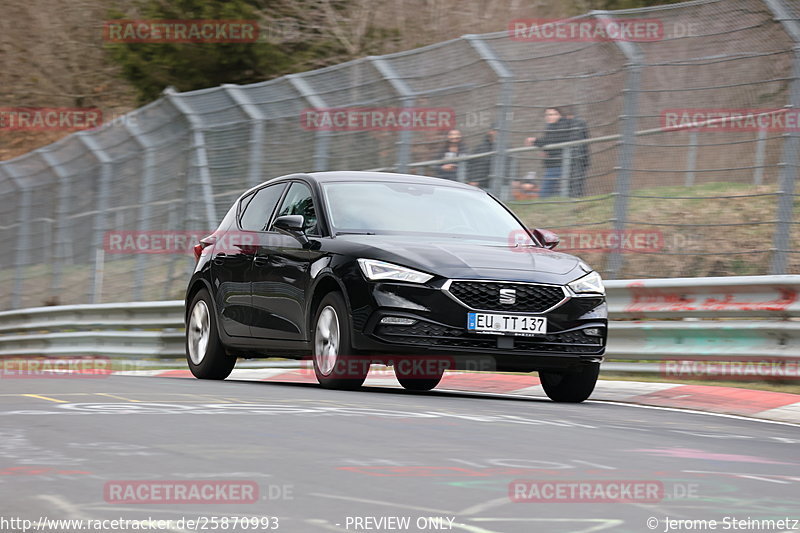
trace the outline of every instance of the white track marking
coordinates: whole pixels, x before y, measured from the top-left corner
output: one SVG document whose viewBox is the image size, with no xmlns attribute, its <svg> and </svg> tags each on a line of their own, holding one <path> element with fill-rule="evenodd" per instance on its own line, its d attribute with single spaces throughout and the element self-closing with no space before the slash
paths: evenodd
<svg viewBox="0 0 800 533">
<path fill-rule="evenodd" d="M 480 513 L 488 509 L 502 506 L 511 503 L 511 500 L 506 496 L 506 497 L 494 499 L 474 505 L 454 514 L 457 516 L 466 516 Z"/>
<path fill-rule="evenodd" d="M 790 484 L 790 482 L 782 480 L 774 479 L 767 478 L 756 475 L 740 475 L 741 478 L 757 480 L 775 483 L 782 484 Z"/>
<path fill-rule="evenodd" d="M 82 508 L 91 506 L 75 506 L 65 499 L 58 495 L 40 495 L 36 497 L 52 504 L 61 511 L 67 514 L 69 518 L 86 521 L 93 520 L 98 520 L 83 512 Z M 178 528 L 164 528 L 165 530 L 172 531 L 176 533 L 188 533 L 186 530 Z M 100 506 L 96 510 L 111 510 L 114 508 L 109 508 L 104 506 Z M 130 508 L 123 508 L 118 510 L 130 511 Z M 140 520 L 138 522 L 146 522 L 148 521 Z M 159 512 L 165 511 L 160 508 Z M 142 509 L 135 509 L 139 511 Z"/>
<path fill-rule="evenodd" d="M 786 481 L 781 479 L 772 479 L 779 476 L 775 475 L 768 477 L 764 477 L 767 475 L 761 474 L 742 473 L 734 472 L 712 471 L 682 470 L 683 473 L 704 474 L 713 474 L 731 477 L 736 477 L 757 480 L 781 484 L 791 484 L 790 481 Z M 780 475 L 779 477 L 789 479 L 793 481 L 800 481 L 800 478 Z"/>
<path fill-rule="evenodd" d="M 491 521 L 514 522 L 545 522 L 568 523 L 579 523 L 588 522 L 595 523 L 599 522 L 599 524 L 583 529 L 573 531 L 570 533 L 590 533 L 616 527 L 625 523 L 625 520 L 615 519 L 609 519 L 599 518 L 595 519 L 563 518 L 472 518 L 471 521 L 489 522 Z"/>
<path fill-rule="evenodd" d="M 461 529 L 470 533 L 504 533 L 493 530 L 488 530 L 477 526 L 455 522 L 453 522 L 452 526 Z"/>
<path fill-rule="evenodd" d="M 347 531 L 346 529 L 336 526 L 323 519 L 306 519 L 305 522 L 309 524 L 313 525 L 326 530 L 340 532 Z"/>
<path fill-rule="evenodd" d="M 442 515 L 453 515 L 453 511 L 403 504 L 392 502 L 388 502 L 377 500 L 365 499 L 345 496 L 320 493 L 310 493 L 310 495 L 319 497 L 364 503 L 382 505 L 393 507 L 436 513 Z"/>
<path fill-rule="evenodd" d="M 47 501 L 62 511 L 73 517 L 86 520 L 90 519 L 89 515 L 84 514 L 79 507 L 75 506 L 59 495 L 46 494 L 44 495 L 38 495 L 37 498 Z"/>
<path fill-rule="evenodd" d="M 590 400 L 584 402 L 601 404 L 620 405 L 630 407 L 648 409 L 653 409 L 720 417 L 749 421 L 783 425 L 794 427 L 800 427 L 800 423 L 772 420 L 757 417 L 718 413 L 681 408 L 647 405 L 631 403 L 620 400 Z M 533 401 L 550 403 L 546 397 L 517 394 L 513 392 L 508 393 L 504 393 L 458 390 L 452 389 L 438 388 L 430 393 L 435 394 L 436 392 L 453 393 L 474 396 L 488 396 L 514 399 L 518 401 L 526 398 Z M 680 384 L 666 383 L 657 385 L 682 386 Z M 163 372 L 162 371 L 143 371 L 141 372 Z M 267 379 L 264 383 L 271 383 Z M 391 387 L 401 389 L 398 386 Z M 249 381 L 247 380 L 237 380 L 240 381 Z"/>
<path fill-rule="evenodd" d="M 731 414 L 710 412 L 681 408 L 647 405 L 608 400 L 592 400 L 590 399 L 583 402 L 587 404 L 598 404 L 617 405 L 636 408 L 659 410 L 719 417 L 755 422 L 771 424 L 783 425 L 796 428 L 800 427 L 800 423 L 795 423 L 758 418 Z M 468 391 L 456 391 L 462 394 L 473 396 L 489 396 L 513 399 L 520 401 L 520 398 L 529 398 L 538 402 L 539 398 L 502 393 L 496 393 Z"/>
</svg>

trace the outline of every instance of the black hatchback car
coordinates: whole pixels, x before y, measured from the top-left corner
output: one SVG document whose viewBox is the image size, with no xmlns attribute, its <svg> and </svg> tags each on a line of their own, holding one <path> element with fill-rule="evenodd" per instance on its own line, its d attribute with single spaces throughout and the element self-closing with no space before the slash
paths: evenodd
<svg viewBox="0 0 800 533">
<path fill-rule="evenodd" d="M 216 231 L 194 247 L 197 264 L 186 293 L 186 344 L 188 365 L 196 378 L 223 379 L 229 375 L 238 357 L 311 358 L 319 384 L 332 388 L 360 387 L 373 363 L 393 365 L 399 384 L 411 390 L 429 390 L 437 385 L 446 369 L 538 372 L 546 394 L 555 401 L 580 402 L 588 398 L 595 386 L 607 339 L 607 310 L 601 277 L 577 257 L 552 251 L 559 238 L 546 230 L 527 230 L 519 219 L 497 199 L 476 187 L 437 178 L 401 174 L 340 171 L 289 175 L 270 180 L 244 193 L 231 208 Z"/>
</svg>

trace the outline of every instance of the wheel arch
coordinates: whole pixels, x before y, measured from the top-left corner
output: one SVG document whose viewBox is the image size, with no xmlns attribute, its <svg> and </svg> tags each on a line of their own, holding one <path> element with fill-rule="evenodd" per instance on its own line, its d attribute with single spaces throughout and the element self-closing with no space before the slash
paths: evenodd
<svg viewBox="0 0 800 533">
<path fill-rule="evenodd" d="M 211 299 L 212 307 L 211 311 L 217 314 L 217 308 L 215 298 L 209 282 L 205 279 L 201 277 L 197 277 L 189 286 L 187 290 L 184 308 L 184 326 L 188 325 L 189 306 L 197 293 L 202 289 L 206 289 L 208 292 Z M 225 338 L 221 326 L 220 322 L 217 318 L 215 321 L 217 331 L 220 338 Z"/>
<path fill-rule="evenodd" d="M 313 323 L 317 308 L 324 297 L 331 292 L 338 292 L 342 294 L 348 313 L 351 313 L 350 299 L 345 286 L 340 280 L 328 272 L 327 274 L 321 274 L 317 281 L 313 286 L 306 315 L 306 321 L 308 336 L 311 340 L 313 329 Z"/>
</svg>

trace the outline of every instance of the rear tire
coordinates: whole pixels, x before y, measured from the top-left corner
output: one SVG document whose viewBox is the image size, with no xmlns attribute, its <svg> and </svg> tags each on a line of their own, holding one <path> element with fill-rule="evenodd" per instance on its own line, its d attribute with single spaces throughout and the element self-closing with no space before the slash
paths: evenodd
<svg viewBox="0 0 800 533">
<path fill-rule="evenodd" d="M 192 299 L 187 317 L 185 342 L 187 363 L 191 372 L 196 378 L 205 379 L 222 380 L 229 376 L 236 363 L 236 358 L 227 354 L 218 334 L 216 316 L 211 298 L 206 289 L 201 289 Z"/>
<path fill-rule="evenodd" d="M 312 356 L 315 374 L 320 385 L 325 388 L 336 389 L 355 389 L 361 387 L 367 376 L 370 366 L 370 361 L 354 355 L 350 335 L 350 323 L 348 311 L 342 295 L 337 292 L 332 292 L 324 296 L 318 307 L 314 320 Z"/>
<path fill-rule="evenodd" d="M 567 403 L 579 403 L 584 401 L 589 398 L 595 387 L 599 375 L 600 363 L 589 363 L 577 373 L 563 373 L 539 372 L 540 381 L 545 392 L 550 399 L 556 402 Z"/>
</svg>

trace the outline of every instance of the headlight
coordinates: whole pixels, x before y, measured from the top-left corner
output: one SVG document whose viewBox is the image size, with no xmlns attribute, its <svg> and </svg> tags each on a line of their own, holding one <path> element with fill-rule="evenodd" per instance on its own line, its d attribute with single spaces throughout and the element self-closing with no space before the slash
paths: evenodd
<svg viewBox="0 0 800 533">
<path fill-rule="evenodd" d="M 568 285 L 576 294 L 593 293 L 605 294 L 605 289 L 603 285 L 601 276 L 596 272 L 592 272 L 588 274 L 568 284 Z"/>
<path fill-rule="evenodd" d="M 414 283 L 425 283 L 434 277 L 428 274 L 401 266 L 377 260 L 359 258 L 358 263 L 363 273 L 367 279 L 375 281 L 384 280 L 404 281 Z"/>
</svg>

